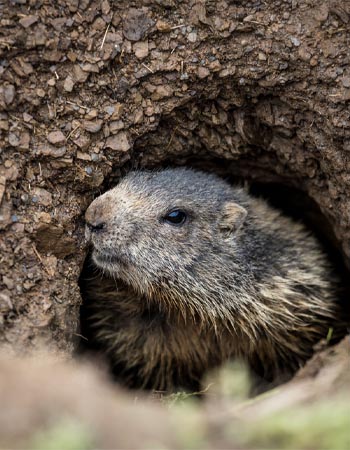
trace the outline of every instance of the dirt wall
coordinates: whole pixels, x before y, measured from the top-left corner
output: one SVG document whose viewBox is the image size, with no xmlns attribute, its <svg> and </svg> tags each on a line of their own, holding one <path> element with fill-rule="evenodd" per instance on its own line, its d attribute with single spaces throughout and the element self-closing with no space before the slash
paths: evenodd
<svg viewBox="0 0 350 450">
<path fill-rule="evenodd" d="M 197 162 L 204 165 L 218 163 L 229 173 L 260 182 L 276 182 L 303 190 L 316 202 L 331 225 L 346 262 L 350 259 L 350 158 L 350 64 L 350 1 L 339 0 L 242 1 L 78 1 L 12 0 L 1 5 L 0 74 L 0 341 L 6 348 L 26 350 L 44 342 L 66 352 L 72 352 L 78 336 L 80 294 L 77 282 L 85 255 L 83 239 L 83 213 L 93 197 L 113 182 L 128 168 Z"/>
</svg>

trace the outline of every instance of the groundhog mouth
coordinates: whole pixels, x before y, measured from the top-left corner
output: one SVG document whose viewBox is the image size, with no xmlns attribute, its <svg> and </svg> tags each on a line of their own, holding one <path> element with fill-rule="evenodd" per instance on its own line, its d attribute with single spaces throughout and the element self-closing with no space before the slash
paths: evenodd
<svg viewBox="0 0 350 450">
<path fill-rule="evenodd" d="M 93 260 L 96 264 L 97 265 L 101 265 L 104 267 L 111 265 L 117 265 L 115 264 L 121 265 L 125 265 L 125 261 L 119 256 L 114 254 L 107 253 L 103 253 L 95 249 L 93 252 L 92 256 Z"/>
</svg>

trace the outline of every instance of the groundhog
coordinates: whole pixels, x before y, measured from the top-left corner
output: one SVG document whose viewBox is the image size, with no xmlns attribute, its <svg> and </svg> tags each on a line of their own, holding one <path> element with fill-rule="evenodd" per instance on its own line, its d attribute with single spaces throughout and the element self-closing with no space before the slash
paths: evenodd
<svg viewBox="0 0 350 450">
<path fill-rule="evenodd" d="M 132 171 L 114 188 L 94 200 L 86 212 L 86 238 L 92 245 L 92 261 L 101 274 L 85 282 L 85 295 L 88 299 L 90 331 L 93 340 L 98 343 L 111 360 L 118 378 L 129 386 L 171 391 L 177 389 L 198 389 L 204 372 L 236 357 L 247 362 L 256 377 L 270 384 L 288 378 L 311 356 L 315 344 L 322 338 L 339 335 L 344 329 L 337 297 L 339 281 L 315 237 L 302 225 L 285 216 L 262 200 L 251 196 L 243 189 L 232 185 L 215 175 L 183 168 L 155 171 Z"/>
</svg>

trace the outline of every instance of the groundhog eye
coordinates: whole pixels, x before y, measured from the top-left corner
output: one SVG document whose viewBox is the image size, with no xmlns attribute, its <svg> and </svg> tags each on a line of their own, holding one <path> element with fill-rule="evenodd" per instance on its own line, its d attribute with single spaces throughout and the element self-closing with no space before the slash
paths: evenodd
<svg viewBox="0 0 350 450">
<path fill-rule="evenodd" d="M 183 211 L 179 209 L 176 209 L 169 212 L 163 217 L 163 221 L 171 225 L 179 226 L 185 223 L 185 222 L 187 218 L 187 214 Z"/>
</svg>

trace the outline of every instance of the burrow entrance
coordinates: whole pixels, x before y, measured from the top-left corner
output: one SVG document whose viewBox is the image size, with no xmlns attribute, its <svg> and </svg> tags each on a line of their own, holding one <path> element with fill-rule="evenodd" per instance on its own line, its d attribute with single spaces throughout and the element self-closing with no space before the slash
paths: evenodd
<svg viewBox="0 0 350 450">
<path fill-rule="evenodd" d="M 220 146 L 220 125 L 204 123 L 205 133 L 194 128 L 190 133 L 186 124 L 186 133 L 180 128 L 185 122 L 189 108 L 177 112 L 176 117 L 168 117 L 161 121 L 156 130 L 143 136 L 135 142 L 134 152 L 135 158 L 112 172 L 104 184 L 101 193 L 116 185 L 121 176 L 133 169 L 185 166 L 216 173 L 233 184 L 246 185 L 252 195 L 265 198 L 269 203 L 297 221 L 301 221 L 317 236 L 346 286 L 348 275 L 345 259 L 331 222 L 322 211 L 318 204 L 306 191 L 314 193 L 313 184 L 315 180 L 308 179 L 308 172 L 318 170 L 309 163 L 298 173 L 296 161 L 289 161 L 285 154 L 276 152 L 270 145 L 274 138 L 272 130 L 260 122 L 254 115 L 241 111 L 234 111 L 231 116 L 235 118 L 235 129 L 240 128 L 231 136 L 226 136 L 225 143 L 236 141 L 237 153 L 227 153 L 225 146 Z M 103 349 L 93 340 L 89 322 L 89 306 L 93 300 L 93 295 L 87 292 L 85 279 L 98 276 L 88 254 L 79 281 L 83 302 L 80 313 L 81 329 L 82 337 L 78 352 L 90 355 L 109 365 L 108 358 L 103 357 Z M 110 369 L 118 380 L 118 366 Z M 217 144 L 217 149 L 209 145 L 212 137 Z M 260 146 L 257 137 L 258 133 L 266 147 Z M 99 282 L 103 283 L 107 281 L 102 277 Z M 166 148 L 165 156 L 160 150 Z M 194 145 L 197 137 L 199 142 Z"/>
</svg>

